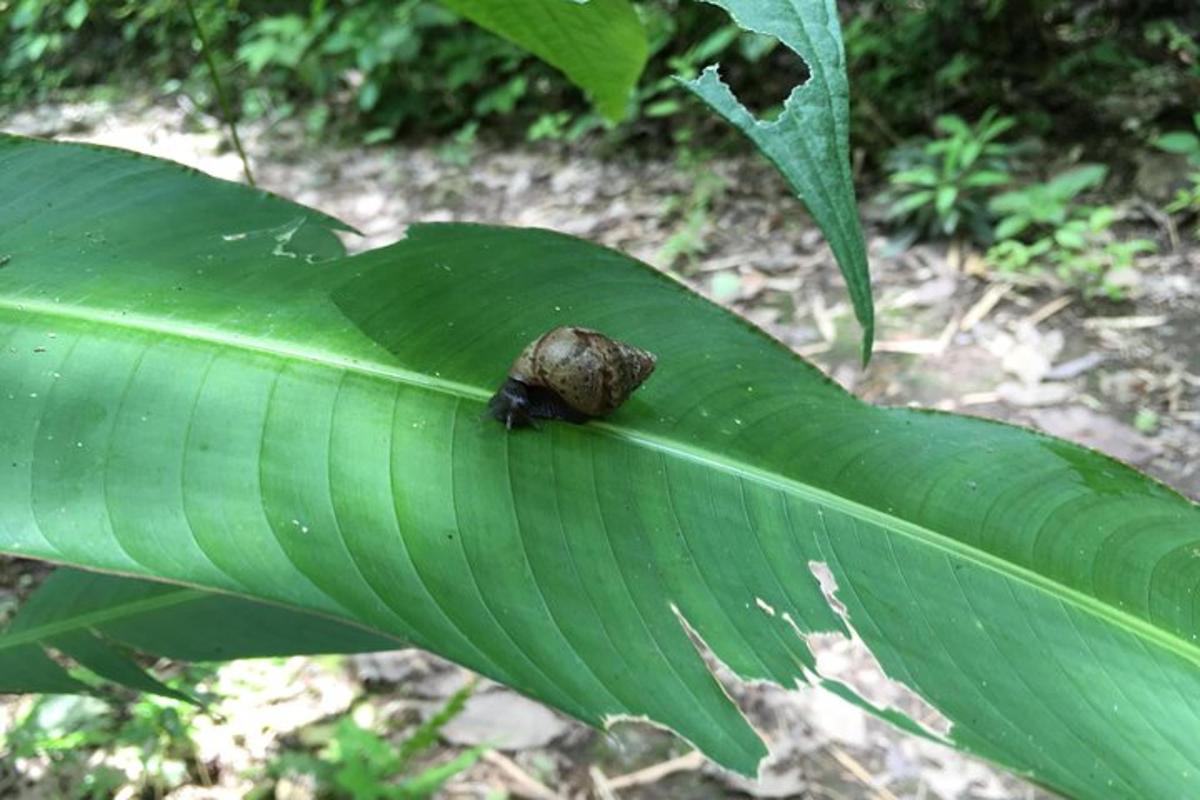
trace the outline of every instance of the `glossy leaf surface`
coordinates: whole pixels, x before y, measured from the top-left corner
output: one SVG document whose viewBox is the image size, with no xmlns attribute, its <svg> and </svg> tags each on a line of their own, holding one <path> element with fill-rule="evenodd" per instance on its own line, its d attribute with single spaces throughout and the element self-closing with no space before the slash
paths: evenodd
<svg viewBox="0 0 1200 800">
<path fill-rule="evenodd" d="M 702 664 L 683 621 L 739 676 L 788 684 L 820 677 L 802 633 L 856 630 L 886 670 L 947 716 L 950 741 L 1079 797 L 1174 797 L 1200 793 L 1200 511 L 1187 500 L 1111 459 L 1058 440 L 983 420 L 862 404 L 777 343 L 668 278 L 621 254 L 557 233 L 465 225 L 414 226 L 401 243 L 341 259 L 327 218 L 256 192 L 120 151 L 10 139 L 0 142 L 0 254 L 12 256 L 1 273 L 0 430 L 0 551 L 234 592 L 361 623 L 448 656 L 595 724 L 617 715 L 644 715 L 676 730 L 723 764 L 750 772 L 765 750 Z M 511 433 L 483 416 L 485 401 L 527 341 L 563 322 L 594 327 L 658 354 L 655 376 L 608 421 Z M 847 623 L 813 576 L 814 563 L 832 575 Z M 832 690 L 860 703 L 850 688 L 825 680 Z"/>
</svg>

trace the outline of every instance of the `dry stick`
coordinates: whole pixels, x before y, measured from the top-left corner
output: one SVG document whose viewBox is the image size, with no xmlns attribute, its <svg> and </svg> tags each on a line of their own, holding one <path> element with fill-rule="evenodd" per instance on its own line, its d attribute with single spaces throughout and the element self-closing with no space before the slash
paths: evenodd
<svg viewBox="0 0 1200 800">
<path fill-rule="evenodd" d="M 1073 302 L 1073 298 L 1069 295 L 1064 295 L 1048 302 L 1021 320 L 1017 323 L 1017 327 L 1034 327 L 1065 308 Z"/>
<path fill-rule="evenodd" d="M 875 778 L 865 767 L 848 753 L 836 745 L 831 745 L 828 752 L 849 772 L 869 789 L 872 796 L 877 800 L 899 800 L 896 796 L 885 787 L 877 786 Z"/>
<path fill-rule="evenodd" d="M 246 155 L 241 143 L 233 116 L 230 109 L 228 99 L 221 84 L 215 62 L 212 56 L 209 44 L 196 14 L 193 4 L 193 0 L 184 0 L 195 31 L 200 41 L 202 54 L 206 62 L 225 121 L 229 128 L 234 146 L 241 160 L 245 176 L 250 187 L 256 186 Z"/>
<path fill-rule="evenodd" d="M 969 331 L 986 317 L 1005 296 L 1012 290 L 1013 286 L 1007 283 L 997 283 L 990 286 L 983 295 L 967 312 L 963 317 L 959 328 L 965 332 Z"/>
<path fill-rule="evenodd" d="M 684 755 L 629 773 L 616 777 L 607 779 L 607 786 L 612 790 L 619 790 L 649 783 L 654 783 L 672 773 L 682 771 L 688 771 L 700 768 L 705 762 L 705 757 L 699 751 L 693 751 Z"/>
<path fill-rule="evenodd" d="M 1180 243 L 1177 229 L 1170 216 L 1143 199 L 1139 198 L 1134 202 L 1135 207 L 1167 234 L 1170 250 L 1173 254 L 1179 250 Z"/>
<path fill-rule="evenodd" d="M 554 791 L 528 773 L 513 761 L 496 750 L 487 750 L 483 756 L 483 760 L 498 768 L 507 775 L 514 785 L 509 787 L 514 794 L 535 800 L 562 800 L 562 795 Z"/>
<path fill-rule="evenodd" d="M 599 767 L 592 765 L 588 770 L 592 783 L 596 800 L 618 800 L 617 796 L 612 790 L 610 783 Z"/>
</svg>

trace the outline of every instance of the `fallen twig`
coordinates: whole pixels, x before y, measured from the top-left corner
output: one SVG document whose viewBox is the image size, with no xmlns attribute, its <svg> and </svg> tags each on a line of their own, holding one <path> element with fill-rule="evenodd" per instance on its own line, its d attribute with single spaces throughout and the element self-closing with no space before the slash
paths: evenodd
<svg viewBox="0 0 1200 800">
<path fill-rule="evenodd" d="M 1065 308 L 1073 302 L 1073 298 L 1069 295 L 1064 295 L 1046 303 L 1025 317 L 1018 323 L 1018 327 L 1034 327 Z"/>
<path fill-rule="evenodd" d="M 704 756 L 696 750 L 685 755 L 662 762 L 658 764 L 607 780 L 608 787 L 613 790 L 618 790 L 640 785 L 651 784 L 675 772 L 699 769 L 705 762 Z"/>
<path fill-rule="evenodd" d="M 1143 199 L 1139 198 L 1133 201 L 1134 207 L 1166 233 L 1171 252 L 1177 251 L 1180 245 L 1178 231 L 1170 216 Z"/>
<path fill-rule="evenodd" d="M 597 800 L 617 800 L 617 796 L 612 789 L 610 781 L 597 766 L 594 765 L 589 768 L 589 775 L 592 781 L 595 796 Z"/>
<path fill-rule="evenodd" d="M 884 787 L 876 786 L 876 779 L 865 767 L 848 753 L 835 745 L 830 745 L 829 750 L 832 756 L 857 779 L 869 789 L 872 796 L 880 800 L 899 800 L 896 796 Z"/>
<path fill-rule="evenodd" d="M 963 317 L 959 327 L 962 332 L 968 331 L 985 318 L 1013 287 L 1011 283 L 998 283 L 989 287 L 981 297 L 966 313 Z"/>
<path fill-rule="evenodd" d="M 1164 315 L 1145 315 L 1141 316 L 1107 317 L 1098 317 L 1088 318 L 1083 321 L 1084 326 L 1091 329 L 1130 330 L 1157 327 L 1169 321 L 1168 317 Z"/>
<path fill-rule="evenodd" d="M 530 775 L 512 760 L 495 750 L 489 750 L 483 756 L 483 760 L 501 770 L 513 782 L 508 788 L 515 795 L 533 800 L 564 800 L 563 796 L 548 787 Z"/>
</svg>

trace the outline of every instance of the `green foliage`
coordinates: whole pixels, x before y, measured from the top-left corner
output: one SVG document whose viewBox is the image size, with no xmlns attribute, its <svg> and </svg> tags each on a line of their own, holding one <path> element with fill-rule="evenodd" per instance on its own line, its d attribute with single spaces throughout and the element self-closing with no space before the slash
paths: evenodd
<svg viewBox="0 0 1200 800">
<path fill-rule="evenodd" d="M 544 79 L 548 71 L 526 57 L 519 48 L 471 25 L 463 25 L 457 16 L 439 5 L 419 0 L 404 0 L 398 3 L 312 4 L 305 15 L 296 12 L 258 18 L 242 32 L 236 54 L 258 84 L 243 104 L 250 114 L 290 115 L 297 100 L 337 109 L 336 118 L 362 126 L 369 141 L 377 141 L 403 130 L 444 131 L 468 121 L 511 112 L 532 82 Z M 310 130 L 317 132 L 336 116 L 328 114 L 310 119 Z"/>
<path fill-rule="evenodd" d="M 988 260 L 1004 273 L 1036 273 L 1051 271 L 1066 284 L 1080 289 L 1088 296 L 1100 294 L 1119 301 L 1126 295 L 1121 275 L 1135 268 L 1138 254 L 1156 251 L 1156 243 L 1147 239 L 1120 240 L 1111 230 L 1117 214 L 1110 205 L 1090 206 L 1078 202 L 1079 195 L 1100 185 L 1108 172 L 1103 165 L 1082 165 L 1059 174 L 1049 181 L 1030 185 L 995 197 L 990 204 L 990 209 L 1001 217 L 995 231 L 999 240 L 987 253 Z"/>
<path fill-rule="evenodd" d="M 1024 129 L 1048 139 L 1090 139 L 1100 134 L 1116 138 L 1152 127 L 1160 116 L 1197 103 L 1196 29 L 1200 18 L 1169 3 L 1136 4 L 1120 1 L 1103 4 L 1081 4 L 1072 0 L 860 0 L 847 10 L 845 31 L 848 68 L 855 91 L 855 129 L 869 159 L 895 146 L 913 131 L 925 130 L 934 118 L 951 110 L 969 118 L 992 106 L 1014 110 Z"/>
<path fill-rule="evenodd" d="M 713 203 L 723 194 L 727 187 L 724 179 L 711 169 L 706 168 L 706 159 L 689 148 L 684 147 L 677 160 L 679 169 L 688 177 L 689 189 L 686 193 L 672 196 L 667 202 L 663 210 L 663 217 L 674 224 L 673 230 L 659 251 L 656 260 L 661 267 L 668 268 L 676 267 L 683 261 L 685 271 L 708 247 L 706 237 L 711 221 Z"/>
<path fill-rule="evenodd" d="M 1154 145 L 1164 151 L 1184 156 L 1195 170 L 1188 175 L 1189 185 L 1179 188 L 1171 202 L 1164 208 L 1169 214 L 1200 215 L 1200 112 L 1193 116 L 1194 131 L 1177 130 L 1162 134 L 1153 141 Z M 1196 234 L 1200 237 L 1200 224 L 1195 229 Z"/>
<path fill-rule="evenodd" d="M 470 767 L 485 752 L 483 747 L 473 748 L 444 763 L 414 769 L 413 761 L 418 755 L 437 743 L 441 729 L 461 711 L 477 684 L 474 679 L 455 694 L 434 714 L 398 743 L 359 725 L 349 713 L 334 726 L 327 743 L 316 755 L 288 750 L 275 759 L 269 771 L 277 777 L 297 773 L 310 775 L 316 780 L 319 791 L 356 800 L 407 800 L 431 796 L 455 775 Z"/>
<path fill-rule="evenodd" d="M 1190 185 L 1177 190 L 1175 196 L 1165 208 L 1168 213 L 1195 215 L 1200 214 L 1200 171 L 1189 173 L 1188 178 Z M 1200 237 L 1200 227 L 1197 227 L 1196 232 Z"/>
<path fill-rule="evenodd" d="M 1108 173 L 1106 166 L 1093 164 L 1076 167 L 1062 173 L 1045 183 L 1034 183 L 1017 190 L 1006 192 L 995 197 L 990 203 L 990 210 L 1000 216 L 995 232 L 998 239 L 1009 239 L 1027 230 L 1032 226 L 1053 227 L 1063 226 L 1071 217 L 1087 216 L 1090 211 L 1075 204 L 1078 195 L 1101 184 Z"/>
<path fill-rule="evenodd" d="M 59 57 L 66 51 L 74 33 L 87 21 L 89 6 L 86 0 L 75 0 L 69 3 L 46 3 L 42 0 L 17 0 L 10 4 L 0 4 L 0 39 L 5 45 L 0 63 L 0 73 L 21 76 L 19 83 L 10 79 L 0 81 L 0 100 L 11 100 L 27 91 L 39 94 L 50 91 L 66 83 L 73 74 L 73 70 L 57 62 Z"/>
<path fill-rule="evenodd" d="M 1017 123 L 1013 117 L 1001 116 L 990 108 L 973 126 L 957 115 L 943 115 L 935 124 L 940 137 L 921 140 L 893 151 L 888 160 L 890 190 L 883 195 L 889 206 L 887 214 L 892 223 L 910 231 L 910 237 L 957 236 L 965 233 L 985 245 L 993 239 L 992 220 L 987 201 L 997 188 L 1012 183 L 1011 158 L 1013 147 L 998 140 Z"/>
<path fill-rule="evenodd" d="M 151 79 L 165 86 L 178 85 L 177 78 L 194 70 L 201 76 L 192 46 L 194 32 L 183 5 L 173 0 L 71 0 L 62 3 L 39 0 L 16 0 L 0 4 L 0 102 L 13 103 L 36 101 L 62 89 Z M 206 32 L 221 42 L 243 17 L 237 10 L 237 0 L 196 0 L 196 10 Z M 207 99 L 207 83 L 196 82 L 199 97 Z"/>
<path fill-rule="evenodd" d="M 1158 429 L 1161 422 L 1161 417 L 1157 412 L 1149 408 L 1140 408 L 1136 413 L 1133 422 L 1134 428 L 1144 435 L 1153 435 Z"/>
<path fill-rule="evenodd" d="M 548 3 L 543 0 L 440 0 L 443 4 L 483 27 L 515 43 L 558 69 L 574 83 L 589 92 L 598 111 L 607 119 L 615 122 L 627 116 L 632 88 L 638 81 L 647 57 L 646 34 L 630 0 L 590 0 L 586 3 Z"/>
<path fill-rule="evenodd" d="M 48 759 L 52 785 L 42 786 L 65 800 L 98 800 L 114 796 L 119 789 L 131 784 L 139 790 L 158 796 L 192 779 L 189 773 L 196 766 L 196 752 L 192 739 L 193 723 L 199 711 L 194 705 L 148 693 L 122 702 L 104 702 L 92 696 L 51 694 L 36 699 L 9 732 L 0 731 L 0 755 L 12 759 Z M 135 752 L 141 768 L 132 775 L 107 763 L 94 767 L 96 760 L 104 762 L 120 752 Z M 184 677 L 171 682 L 180 690 L 212 675 L 212 668 L 188 667 Z"/>
<path fill-rule="evenodd" d="M 1195 133 L 1184 131 L 1175 131 L 1159 136 L 1154 142 L 1155 146 L 1165 151 L 1186 156 L 1189 162 L 1196 167 L 1200 167 L 1200 137 Z M 1197 131 L 1200 131 L 1200 113 L 1196 117 Z"/>
<path fill-rule="evenodd" d="M 330 130 L 374 142 L 398 135 L 454 132 L 471 123 L 510 137 L 573 139 L 599 130 L 618 142 L 656 142 L 682 132 L 702 134 L 713 144 L 725 133 L 708 125 L 700 109 L 680 95 L 672 76 L 695 77 L 703 65 L 719 59 L 738 97 L 770 119 L 800 75 L 794 56 L 773 37 L 739 30 L 715 8 L 689 0 L 642 2 L 635 7 L 648 42 L 600 98 L 609 118 L 629 108 L 630 121 L 615 129 L 557 72 L 522 49 L 458 17 L 433 0 L 322 0 L 305 3 L 252 3 L 245 0 L 196 0 L 196 8 L 228 85 L 246 118 L 301 119 L 314 136 Z M 847 63 L 855 90 L 853 135 L 869 165 L 879 165 L 885 153 L 949 112 L 971 119 L 993 106 L 1014 110 L 1027 130 L 1049 137 L 1146 135 L 1177 109 L 1197 103 L 1196 18 L 1155 7 L 1132 10 L 1123 2 L 1083 14 L 1068 0 L 856 0 L 843 6 Z M 0 4 L 0 29 L 8 35 L 0 59 L 0 101 L 22 103 L 66 87 L 135 82 L 170 92 L 185 91 L 203 106 L 215 107 L 209 81 L 199 67 L 194 34 L 179 3 L 168 0 L 63 0 L 12 0 Z M 501 19 L 511 4 L 489 0 L 447 0 L 516 41 L 527 14 Z M 631 105 L 622 105 L 633 68 L 643 54 L 648 60 Z M 579 14 L 598 13 L 616 0 L 587 3 Z M 633 15 L 624 13 L 626 33 L 633 34 Z"/>
</svg>

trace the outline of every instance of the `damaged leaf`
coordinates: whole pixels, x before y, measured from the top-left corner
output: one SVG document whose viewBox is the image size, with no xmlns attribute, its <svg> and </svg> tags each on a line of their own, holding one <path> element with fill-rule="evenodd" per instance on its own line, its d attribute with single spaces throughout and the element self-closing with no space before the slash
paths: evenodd
<svg viewBox="0 0 1200 800">
<path fill-rule="evenodd" d="M 849 91 L 842 40 L 835 0 L 705 0 L 726 10 L 741 29 L 775 37 L 804 61 L 810 73 L 806 81 L 792 90 L 780 115 L 772 121 L 759 120 L 743 106 L 719 76 L 719 66 L 710 66 L 695 80 L 683 82 L 686 87 L 744 133 L 783 174 L 824 233 L 842 271 L 862 333 L 862 362 L 869 361 L 874 335 L 874 315 L 866 248 L 857 210 L 849 157 Z"/>
</svg>

